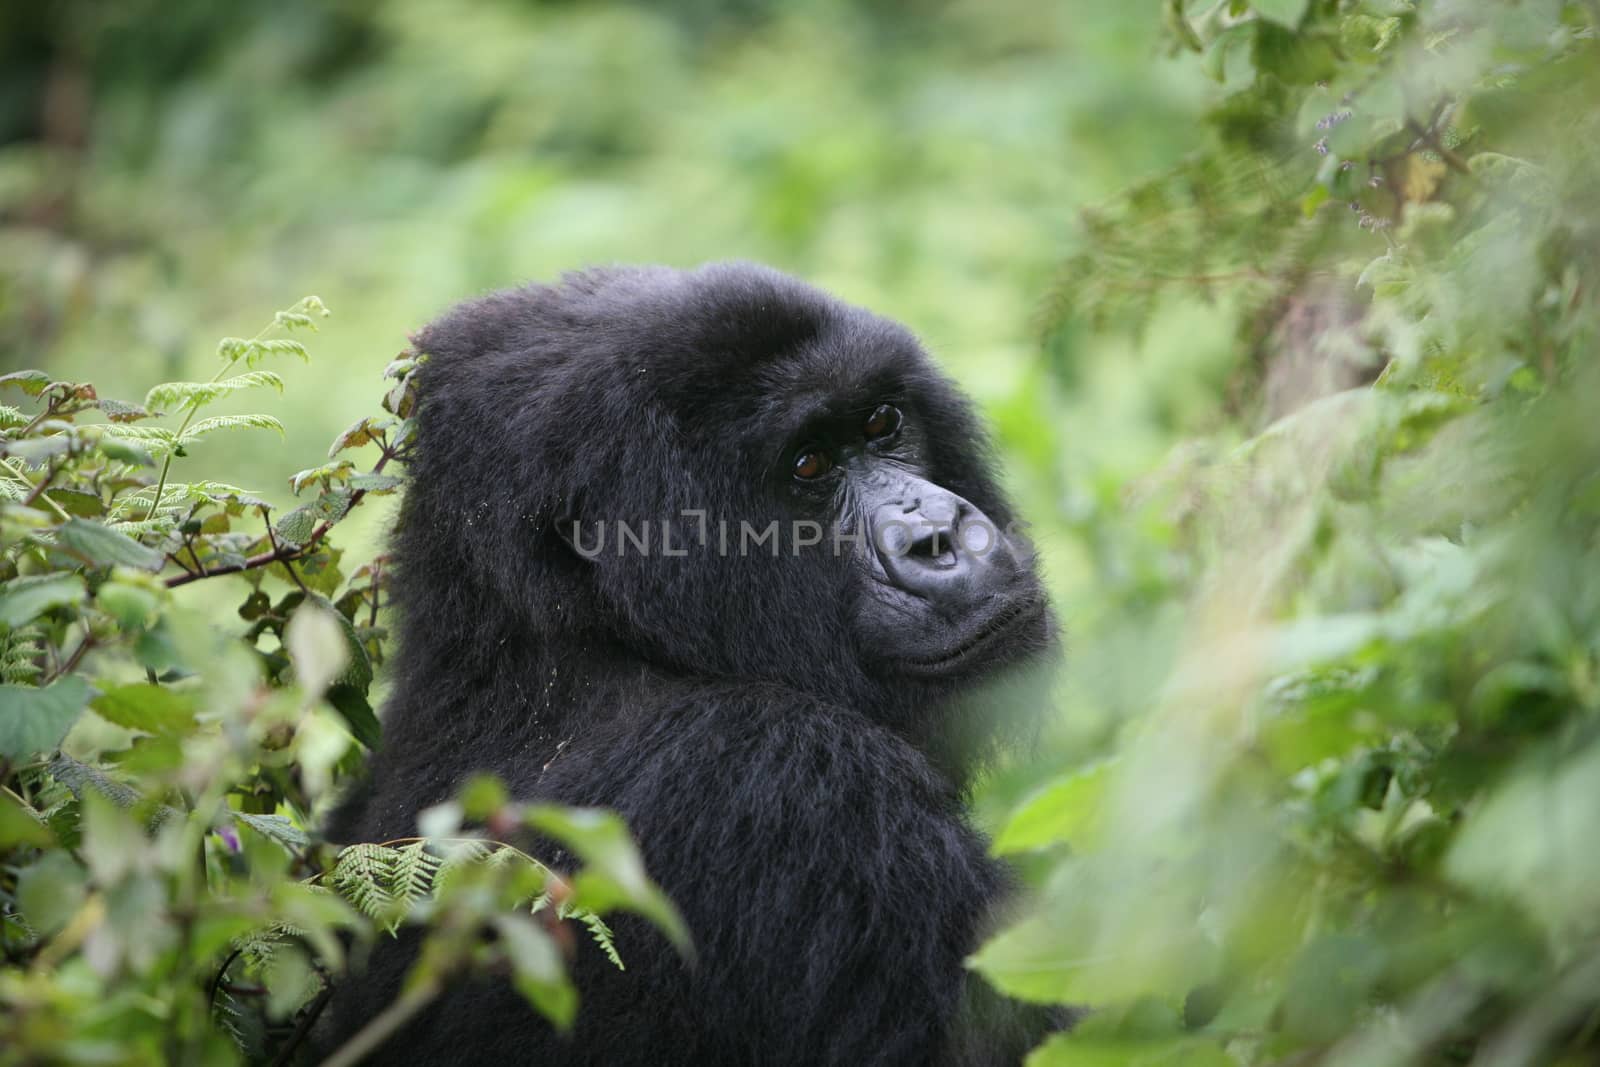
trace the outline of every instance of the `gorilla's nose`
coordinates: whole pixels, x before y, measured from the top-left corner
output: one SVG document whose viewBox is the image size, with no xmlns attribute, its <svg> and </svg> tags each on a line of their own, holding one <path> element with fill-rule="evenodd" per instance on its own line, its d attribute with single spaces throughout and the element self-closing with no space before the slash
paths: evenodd
<svg viewBox="0 0 1600 1067">
<path fill-rule="evenodd" d="M 907 478 L 897 491 L 878 501 L 872 512 L 873 543 L 886 576 L 898 588 L 957 611 L 977 603 L 993 591 L 998 567 L 1003 572 L 1011 556 L 1002 536 L 982 512 L 960 496 L 919 479 Z"/>
</svg>

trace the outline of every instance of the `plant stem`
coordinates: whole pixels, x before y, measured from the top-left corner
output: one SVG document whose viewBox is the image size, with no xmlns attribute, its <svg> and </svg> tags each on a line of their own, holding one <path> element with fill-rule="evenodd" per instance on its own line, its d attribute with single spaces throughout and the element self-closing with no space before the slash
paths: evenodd
<svg viewBox="0 0 1600 1067">
<path fill-rule="evenodd" d="M 153 519 L 157 513 L 168 477 L 171 465 L 177 449 L 177 441 L 188 427 L 201 406 L 197 403 L 191 405 L 176 432 L 172 448 L 165 455 L 154 498 L 146 519 Z M 215 383 L 234 367 L 244 355 L 250 351 L 250 345 L 264 337 L 277 324 L 275 319 L 248 340 L 240 354 L 227 362 L 208 380 L 207 384 Z"/>
<path fill-rule="evenodd" d="M 386 1009 L 374 1018 L 322 1063 L 322 1067 L 352 1067 L 374 1051 L 414 1016 L 434 1000 L 442 990 L 442 983 L 435 977 L 404 993 Z"/>
</svg>

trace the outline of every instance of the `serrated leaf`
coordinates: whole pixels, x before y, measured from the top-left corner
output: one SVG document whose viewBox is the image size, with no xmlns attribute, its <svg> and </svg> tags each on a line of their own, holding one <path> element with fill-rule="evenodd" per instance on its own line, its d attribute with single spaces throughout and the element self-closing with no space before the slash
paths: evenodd
<svg viewBox="0 0 1600 1067">
<path fill-rule="evenodd" d="M 354 468 L 353 462 L 346 459 L 299 471 L 290 478 L 291 491 L 297 495 L 309 484 L 320 481 L 325 482 L 346 477 Z"/>
<path fill-rule="evenodd" d="M 281 436 L 285 435 L 284 427 L 277 418 L 263 414 L 240 414 L 208 417 L 192 424 L 179 439 L 179 445 L 189 445 L 205 435 L 224 429 L 239 428 L 253 428 L 273 430 Z"/>
<path fill-rule="evenodd" d="M 171 483 L 164 488 L 161 499 L 163 508 L 195 504 L 235 504 L 250 507 L 270 507 L 269 502 L 247 490 L 224 483 L 209 481 L 188 483 Z M 117 498 L 112 514 L 119 517 L 133 512 L 142 516 L 149 508 L 155 497 L 155 486 L 146 486 Z"/>
<path fill-rule="evenodd" d="M 118 439 L 128 441 L 140 441 L 169 444 L 176 441 L 176 432 L 166 427 L 123 425 L 119 424 L 108 428 L 104 439 Z"/>
<path fill-rule="evenodd" d="M 0 624 L 14 629 L 23 625 L 47 611 L 57 607 L 81 603 L 86 595 L 82 577 L 75 574 L 58 574 L 54 575 L 18 577 L 0 586 Z"/>
<path fill-rule="evenodd" d="M 351 489 L 375 495 L 380 495 L 392 492 L 403 484 L 404 480 L 401 476 L 377 473 L 370 473 L 352 476 L 347 483 Z"/>
<path fill-rule="evenodd" d="M 307 362 L 309 357 L 304 345 L 297 341 L 285 339 L 262 340 L 258 339 L 224 338 L 218 344 L 218 356 L 230 364 L 242 360 L 252 367 L 267 355 L 282 354 L 294 355 Z"/>
<path fill-rule="evenodd" d="M 329 449 L 328 455 L 330 460 L 343 451 L 363 446 L 374 440 L 377 435 L 385 431 L 394 424 L 394 419 L 375 419 L 371 417 L 364 417 L 348 428 L 336 438 Z"/>
<path fill-rule="evenodd" d="M 279 843 L 292 851 L 309 847 L 312 843 L 310 837 L 287 817 L 279 815 L 263 815 L 240 812 L 233 812 L 233 817 L 259 833 Z"/>
<path fill-rule="evenodd" d="M 383 372 L 383 378 L 403 378 L 422 363 L 421 358 L 412 356 L 402 356 L 391 361 L 385 368 Z"/>
<path fill-rule="evenodd" d="M 26 369 L 0 375 L 0 388 L 16 388 L 30 396 L 39 397 L 53 382 L 53 378 L 42 370 Z"/>
<path fill-rule="evenodd" d="M 120 565 L 151 571 L 159 571 L 165 562 L 165 554 L 143 545 L 123 533 L 96 522 L 74 518 L 61 526 L 57 532 L 58 544 L 98 565 Z"/>
<path fill-rule="evenodd" d="M 81 799 L 91 790 L 121 807 L 129 808 L 143 799 L 138 790 L 109 776 L 99 769 L 62 754 L 51 760 L 48 766 L 49 774 L 62 784 L 76 797 Z"/>
<path fill-rule="evenodd" d="M 111 421 L 115 423 L 124 423 L 152 417 L 152 412 L 140 405 L 108 398 L 103 398 L 98 401 L 98 406 L 102 412 Z"/>
<path fill-rule="evenodd" d="M 76 675 L 69 675 L 44 688 L 0 684 L 0 756 L 14 761 L 24 759 L 37 753 L 55 749 L 86 706 L 90 692 L 88 681 Z"/>
<path fill-rule="evenodd" d="M 319 516 L 315 504 L 307 504 L 293 510 L 280 518 L 274 528 L 279 539 L 300 545 L 310 540 L 316 528 Z"/>
<path fill-rule="evenodd" d="M 103 718 L 120 726 L 153 734 L 181 735 L 194 725 L 194 701 L 191 695 L 158 685 L 140 683 L 109 687 L 90 701 L 90 707 Z"/>
<path fill-rule="evenodd" d="M 283 379 L 272 371 L 250 371 L 240 375 L 214 382 L 167 382 L 153 387 L 146 395 L 145 406 L 150 409 L 164 411 L 196 408 L 232 393 L 260 387 L 271 387 L 281 392 L 283 388 Z"/>
</svg>

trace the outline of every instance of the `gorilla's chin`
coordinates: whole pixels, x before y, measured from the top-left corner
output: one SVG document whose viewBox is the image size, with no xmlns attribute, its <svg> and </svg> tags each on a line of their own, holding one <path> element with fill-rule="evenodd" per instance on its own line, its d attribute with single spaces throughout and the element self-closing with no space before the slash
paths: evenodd
<svg viewBox="0 0 1600 1067">
<path fill-rule="evenodd" d="M 915 678 L 947 680 L 978 678 L 1048 646 L 1051 630 L 1047 602 L 1041 594 L 1031 590 L 1008 596 L 996 596 L 986 610 L 976 613 L 944 634 L 945 643 L 933 649 L 899 657 L 887 664 L 900 673 Z"/>
</svg>

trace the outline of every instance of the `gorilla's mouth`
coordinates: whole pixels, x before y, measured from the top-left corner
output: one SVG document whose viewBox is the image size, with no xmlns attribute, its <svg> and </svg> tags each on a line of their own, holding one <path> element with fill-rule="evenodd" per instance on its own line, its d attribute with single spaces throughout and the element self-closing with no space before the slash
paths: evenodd
<svg viewBox="0 0 1600 1067">
<path fill-rule="evenodd" d="M 1046 612 L 1044 597 L 1024 595 L 1008 599 L 997 609 L 973 626 L 965 636 L 952 646 L 926 657 L 907 657 L 900 662 L 906 673 L 922 676 L 941 677 L 964 673 L 980 665 L 992 650 L 1009 648 L 1012 636 L 1036 624 Z M 1012 660 L 1016 655 L 1002 653 L 999 659 Z M 1016 642 L 1018 646 L 1033 647 L 1029 642 Z"/>
</svg>

